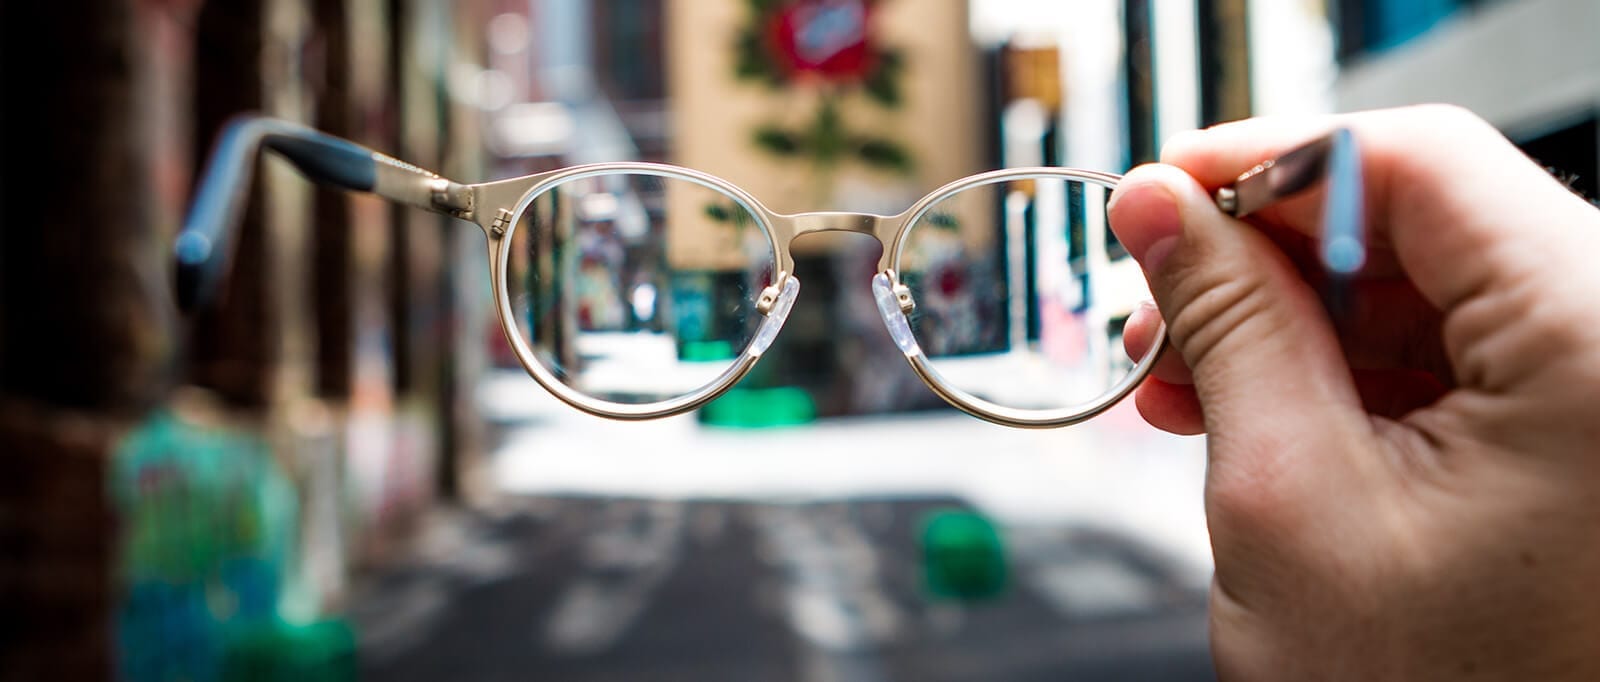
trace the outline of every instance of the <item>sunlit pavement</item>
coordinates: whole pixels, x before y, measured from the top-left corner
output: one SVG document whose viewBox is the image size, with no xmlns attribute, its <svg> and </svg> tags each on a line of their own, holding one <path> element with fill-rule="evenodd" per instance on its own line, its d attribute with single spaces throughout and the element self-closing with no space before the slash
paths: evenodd
<svg viewBox="0 0 1600 682">
<path fill-rule="evenodd" d="M 1025 430 L 996 426 L 952 410 L 895 416 L 827 419 L 805 426 L 762 429 L 730 429 L 702 426 L 692 416 L 624 424 L 586 415 L 558 402 L 520 371 L 507 371 L 482 384 L 480 398 L 488 418 L 509 425 L 494 458 L 496 479 L 505 491 L 533 495 L 570 493 L 672 499 L 712 498 L 772 502 L 869 495 L 933 495 L 958 497 L 1006 523 L 1069 523 L 1105 528 L 1169 552 L 1199 581 L 1209 580 L 1210 552 L 1203 516 L 1204 441 L 1172 436 L 1147 427 L 1128 400 L 1090 422 L 1062 429 Z"/>
<path fill-rule="evenodd" d="M 1021 431 L 994 426 L 955 412 L 830 420 L 793 428 L 730 430 L 701 426 L 692 417 L 623 425 L 582 415 L 549 398 L 524 375 L 507 373 L 484 385 L 481 403 L 505 431 L 493 459 L 497 479 L 513 500 L 501 509 L 441 519 L 426 534 L 419 556 L 366 582 L 351 613 L 361 629 L 363 666 L 371 679 L 758 680 L 855 680 L 1210 679 L 1204 627 L 1205 588 L 1211 570 L 1200 501 L 1204 443 L 1155 433 L 1127 405 L 1086 425 L 1050 431 Z M 996 598 L 962 602 L 937 598 L 926 586 L 917 533 L 930 511 L 954 508 L 976 510 L 1000 525 L 1007 558 L 1007 588 Z"/>
</svg>

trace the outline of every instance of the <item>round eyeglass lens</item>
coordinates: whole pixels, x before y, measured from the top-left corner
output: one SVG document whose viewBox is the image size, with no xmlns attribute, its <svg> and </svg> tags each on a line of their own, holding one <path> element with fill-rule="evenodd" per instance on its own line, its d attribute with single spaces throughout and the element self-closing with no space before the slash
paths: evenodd
<svg viewBox="0 0 1600 682">
<path fill-rule="evenodd" d="M 686 396 L 717 382 L 737 361 L 765 318 L 754 308 L 760 292 L 772 280 L 774 251 L 764 225 L 740 200 L 705 182 L 661 169 L 581 174 L 562 180 L 535 196 L 515 220 L 506 255 L 504 296 L 510 310 L 507 322 L 526 345 L 534 361 L 559 382 L 589 398 L 620 404 L 648 404 Z"/>
<path fill-rule="evenodd" d="M 960 189 L 937 200 L 915 218 L 900 250 L 898 265 L 901 280 L 910 290 L 916 307 L 908 316 L 913 335 L 934 372 L 946 386 L 1003 407 L 1021 410 L 1057 410 L 1093 404 L 1118 390 L 1142 358 L 1130 358 L 1122 346 L 1122 327 L 1137 305 L 1152 298 L 1142 272 L 1109 230 L 1106 211 L 1111 186 L 1055 174 L 1038 173 L 1005 177 Z"/>
</svg>

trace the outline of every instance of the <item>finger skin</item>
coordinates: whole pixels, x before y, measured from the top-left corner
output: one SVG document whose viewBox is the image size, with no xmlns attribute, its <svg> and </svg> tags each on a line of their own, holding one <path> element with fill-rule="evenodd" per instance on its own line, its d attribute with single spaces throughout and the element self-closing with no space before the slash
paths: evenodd
<svg viewBox="0 0 1600 682">
<path fill-rule="evenodd" d="M 1142 415 L 1157 428 L 1185 434 L 1198 423 L 1209 436 L 1205 509 L 1215 560 L 1210 629 L 1214 660 L 1223 679 L 1600 679 L 1600 593 L 1592 588 L 1600 569 L 1600 494 L 1600 288 L 1600 213 L 1578 200 L 1477 117 L 1451 107 L 1422 107 L 1308 120 L 1254 120 L 1180 137 L 1163 153 L 1164 164 L 1134 169 L 1112 197 L 1111 226 L 1145 269 L 1175 350 L 1192 370 L 1193 388 L 1149 378 L 1135 396 Z M 1336 325 L 1317 298 L 1318 274 L 1300 253 L 1314 234 L 1321 196 L 1315 190 L 1237 222 L 1206 209 L 1207 192 L 1256 164 L 1335 126 L 1349 126 L 1363 148 L 1371 243 L 1384 255 L 1358 277 L 1356 306 Z M 1158 343 L 1152 322 L 1129 320 L 1129 350 L 1149 349 Z M 1178 230 L 1165 221 L 1174 205 L 1181 218 Z"/>
<path fill-rule="evenodd" d="M 1337 431 L 1341 439 L 1362 437 L 1366 419 L 1339 344 L 1319 300 L 1292 264 L 1261 232 L 1220 212 L 1202 187 L 1179 168 L 1155 164 L 1138 167 L 1125 176 L 1115 193 L 1109 211 L 1111 228 L 1141 265 L 1168 325 L 1169 335 L 1193 375 L 1212 442 L 1212 472 L 1253 469 L 1259 457 L 1307 459 L 1309 469 L 1340 464 L 1310 455 L 1322 445 L 1293 434 Z M 1272 449 L 1250 444 L 1275 443 Z M 1217 447 L 1236 442 L 1240 447 Z"/>
<path fill-rule="evenodd" d="M 1203 409 L 1193 386 L 1173 384 L 1154 378 L 1145 381 L 1135 393 L 1135 403 L 1141 415 L 1154 427 L 1177 435 L 1197 435 L 1205 432 Z"/>
<path fill-rule="evenodd" d="M 1158 310 L 1152 302 L 1140 305 L 1129 318 L 1124 331 L 1124 346 L 1129 358 L 1136 361 L 1144 357 L 1154 345 L 1165 341 L 1165 337 L 1157 337 L 1161 330 L 1161 318 Z M 1179 353 L 1167 352 L 1158 358 L 1149 375 L 1171 384 L 1191 385 L 1193 381 L 1191 372 Z"/>
<path fill-rule="evenodd" d="M 1312 118 L 1257 118 L 1177 135 L 1163 148 L 1162 162 L 1183 169 L 1206 189 L 1232 182 L 1240 173 L 1339 125 L 1350 128 L 1361 147 L 1372 242 L 1382 248 L 1391 247 L 1425 296 L 1443 311 L 1471 292 L 1498 283 L 1487 269 L 1467 265 L 1486 262 L 1484 250 L 1509 251 L 1494 225 L 1522 225 L 1530 240 L 1554 235 L 1572 222 L 1572 213 L 1587 208 L 1582 201 L 1558 185 L 1510 143 L 1470 112 L 1449 106 L 1429 105 L 1373 112 Z M 1314 234 L 1324 195 L 1319 187 L 1257 213 L 1260 220 Z M 1552 220 L 1533 220 L 1521 210 L 1528 202 L 1473 201 L 1474 216 L 1455 215 L 1455 204 L 1427 199 L 1460 193 L 1462 187 L 1496 187 L 1502 196 L 1528 196 L 1539 205 L 1553 206 Z M 1537 258 L 1522 257 L 1507 265 L 1538 267 Z M 1439 225 L 1454 225 L 1454 230 L 1434 230 Z M 1474 139 L 1475 145 L 1458 144 L 1460 139 Z"/>
<path fill-rule="evenodd" d="M 1406 281 L 1390 278 L 1358 282 L 1354 287 L 1347 307 L 1334 324 L 1346 359 L 1353 370 L 1401 370 L 1428 373 L 1436 385 L 1452 387 L 1455 382 L 1440 337 L 1441 316 Z M 1151 302 L 1139 306 L 1129 318 L 1122 337 L 1128 358 L 1138 361 L 1156 344 L 1166 339 L 1157 337 L 1161 322 L 1159 310 Z M 1151 369 L 1150 376 L 1172 384 L 1193 385 L 1193 374 L 1179 352 L 1165 352 Z"/>
</svg>

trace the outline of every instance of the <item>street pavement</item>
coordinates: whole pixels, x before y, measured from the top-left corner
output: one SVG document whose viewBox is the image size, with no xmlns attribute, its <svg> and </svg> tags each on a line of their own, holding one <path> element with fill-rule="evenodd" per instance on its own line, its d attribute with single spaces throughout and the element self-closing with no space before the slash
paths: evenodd
<svg viewBox="0 0 1600 682">
<path fill-rule="evenodd" d="M 1151 431 L 1126 404 L 1082 426 L 1046 431 L 1003 429 L 952 411 L 824 420 L 801 427 L 741 430 L 706 427 L 689 417 L 625 424 L 589 417 L 555 402 L 519 373 L 495 377 L 481 386 L 480 405 L 498 429 L 490 466 L 502 500 L 488 509 L 444 511 L 430 520 L 414 554 L 358 581 L 349 614 L 357 629 L 366 680 L 772 680 L 864 682 L 884 680 L 1212 680 L 1205 631 L 1205 598 L 1211 567 L 1201 499 L 1205 443 Z M 931 588 L 920 539 L 931 514 L 950 509 L 981 515 L 997 526 L 1005 560 L 1004 588 L 993 596 L 960 601 Z"/>
<path fill-rule="evenodd" d="M 1002 527 L 1008 570 L 1001 593 L 966 601 L 933 593 L 926 583 L 919 527 L 931 512 L 972 508 L 950 498 L 866 498 L 786 504 L 572 497 L 521 498 L 498 512 L 460 513 L 436 524 L 420 555 L 362 585 L 350 615 L 357 627 L 364 678 L 376 680 L 839 680 L 1211 680 L 1205 633 L 1205 592 L 1174 571 L 1170 557 L 1097 529 L 1060 526 Z"/>
</svg>

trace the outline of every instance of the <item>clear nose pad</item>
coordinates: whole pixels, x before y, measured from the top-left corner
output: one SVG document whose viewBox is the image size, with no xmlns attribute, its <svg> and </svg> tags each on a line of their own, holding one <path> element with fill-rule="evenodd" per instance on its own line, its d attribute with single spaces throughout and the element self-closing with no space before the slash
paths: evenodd
<svg viewBox="0 0 1600 682">
<path fill-rule="evenodd" d="M 756 333 L 746 350 L 746 354 L 753 358 L 759 358 L 771 344 L 781 329 L 789 314 L 798 295 L 799 287 L 798 277 L 787 275 L 775 299 Z M 768 287 L 769 291 L 775 287 Z"/>
<path fill-rule="evenodd" d="M 895 345 L 908 357 L 920 356 L 922 352 L 910 328 L 907 314 L 915 305 L 908 292 L 896 292 L 896 288 L 887 273 L 879 273 L 874 277 L 872 285 L 875 302 Z"/>
</svg>

